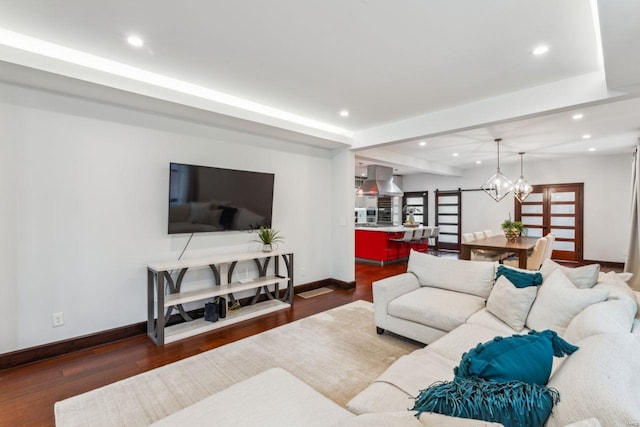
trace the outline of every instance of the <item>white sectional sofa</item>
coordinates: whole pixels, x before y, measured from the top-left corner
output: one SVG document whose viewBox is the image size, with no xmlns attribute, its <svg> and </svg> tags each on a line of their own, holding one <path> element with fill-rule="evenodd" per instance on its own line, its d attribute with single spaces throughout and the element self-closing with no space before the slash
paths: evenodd
<svg viewBox="0 0 640 427">
<path fill-rule="evenodd" d="M 449 381 L 464 352 L 495 337 L 526 333 L 531 329 L 552 329 L 580 349 L 572 355 L 561 359 L 555 358 L 549 385 L 559 391 L 560 398 L 545 426 L 583 427 L 640 425 L 640 330 L 637 317 L 637 296 L 624 282 L 625 274 L 599 273 L 597 266 L 568 270 L 552 262 L 546 262 L 541 270 L 545 282 L 522 293 L 504 285 L 504 279 L 494 280 L 498 263 L 455 260 L 411 252 L 407 273 L 373 283 L 376 327 L 379 333 L 391 332 L 429 345 L 397 360 L 378 379 L 357 395 L 343 409 L 291 374 L 279 368 L 271 369 L 221 391 L 154 424 L 158 426 L 206 424 L 232 426 L 258 425 L 291 426 L 392 427 L 396 426 L 459 427 L 497 426 L 501 424 L 424 412 L 417 418 L 411 408 L 419 391 L 438 381 Z"/>
<path fill-rule="evenodd" d="M 541 286 L 532 288 L 535 300 L 512 295 L 492 286 L 498 264 L 440 258 L 412 251 L 407 273 L 373 283 L 376 327 L 379 333 L 389 331 L 429 345 L 397 360 L 382 376 L 348 403 L 348 409 L 357 414 L 397 411 L 411 407 L 419 391 L 438 381 L 450 381 L 454 377 L 453 368 L 458 365 L 463 354 L 480 343 L 489 341 L 495 337 L 526 333 L 531 329 L 552 329 L 568 341 L 580 347 L 574 355 L 561 359 L 555 358 L 549 385 L 559 391 L 560 399 L 546 425 L 561 426 L 595 417 L 604 426 L 640 424 L 640 332 L 632 333 L 637 307 L 636 295 L 624 282 L 625 275 L 598 273 L 598 266 L 568 269 L 547 261 L 541 270 L 544 281 Z M 490 300 L 485 308 L 484 299 Z"/>
</svg>

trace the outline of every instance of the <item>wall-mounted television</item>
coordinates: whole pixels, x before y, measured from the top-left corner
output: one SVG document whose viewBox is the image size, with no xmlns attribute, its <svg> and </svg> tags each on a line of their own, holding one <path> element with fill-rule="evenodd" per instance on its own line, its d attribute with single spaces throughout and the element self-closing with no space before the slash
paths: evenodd
<svg viewBox="0 0 640 427">
<path fill-rule="evenodd" d="M 176 163 L 170 163 L 168 230 L 168 234 L 211 232 L 233 230 L 252 230 L 262 227 L 271 227 L 274 183 L 274 174 Z"/>
</svg>

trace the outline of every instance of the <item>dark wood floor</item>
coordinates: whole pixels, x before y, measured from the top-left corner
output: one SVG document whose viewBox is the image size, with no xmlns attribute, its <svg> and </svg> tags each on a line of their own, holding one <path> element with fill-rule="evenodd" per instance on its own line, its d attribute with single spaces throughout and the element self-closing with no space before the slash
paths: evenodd
<svg viewBox="0 0 640 427">
<path fill-rule="evenodd" d="M 0 371 L 0 426 L 54 426 L 53 406 L 55 402 L 194 355 L 299 319 L 360 299 L 372 301 L 371 282 L 406 271 L 406 262 L 384 266 L 357 263 L 356 268 L 356 289 L 344 290 L 335 288 L 333 292 L 307 299 L 297 296 L 291 309 L 270 314 L 221 329 L 160 347 L 156 346 L 144 335 L 68 354 L 43 361 Z"/>
</svg>

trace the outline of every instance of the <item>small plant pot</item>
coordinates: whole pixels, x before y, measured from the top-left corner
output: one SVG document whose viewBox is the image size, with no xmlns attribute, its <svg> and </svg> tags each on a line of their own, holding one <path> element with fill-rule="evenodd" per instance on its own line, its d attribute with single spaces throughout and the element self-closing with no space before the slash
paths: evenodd
<svg viewBox="0 0 640 427">
<path fill-rule="evenodd" d="M 505 236 L 508 242 L 514 243 L 520 235 L 520 232 L 518 231 L 505 231 Z"/>
<path fill-rule="evenodd" d="M 273 245 L 274 244 L 263 244 L 262 249 L 263 252 L 270 252 L 274 250 Z"/>
</svg>

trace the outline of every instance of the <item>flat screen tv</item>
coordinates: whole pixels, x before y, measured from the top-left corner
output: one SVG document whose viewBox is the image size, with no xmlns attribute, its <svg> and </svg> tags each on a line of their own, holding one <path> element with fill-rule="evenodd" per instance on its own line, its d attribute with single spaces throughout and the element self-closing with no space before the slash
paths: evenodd
<svg viewBox="0 0 640 427">
<path fill-rule="evenodd" d="M 211 232 L 231 230 L 251 230 L 263 227 L 271 227 L 274 183 L 274 174 L 174 163 L 170 163 L 170 173 L 168 227 L 168 234 Z"/>
</svg>

